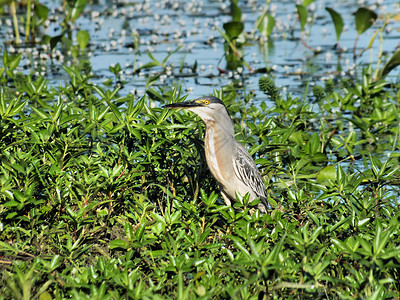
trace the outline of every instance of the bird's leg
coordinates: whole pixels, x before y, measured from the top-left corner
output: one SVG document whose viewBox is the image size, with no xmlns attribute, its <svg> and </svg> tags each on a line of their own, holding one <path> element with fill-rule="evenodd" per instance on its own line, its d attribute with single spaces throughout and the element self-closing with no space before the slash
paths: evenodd
<svg viewBox="0 0 400 300">
<path fill-rule="evenodd" d="M 221 193 L 223 197 L 224 201 L 227 206 L 231 206 L 231 202 L 228 196 L 221 190 Z"/>
</svg>

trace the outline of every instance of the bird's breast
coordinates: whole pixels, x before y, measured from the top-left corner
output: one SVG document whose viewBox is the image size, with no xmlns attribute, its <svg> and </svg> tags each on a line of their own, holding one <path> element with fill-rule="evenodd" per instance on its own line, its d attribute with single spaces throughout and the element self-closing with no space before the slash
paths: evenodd
<svg viewBox="0 0 400 300">
<path fill-rule="evenodd" d="M 206 160 L 209 168 L 211 172 L 215 178 L 220 184 L 224 185 L 225 182 L 230 181 L 233 169 L 232 155 L 233 147 L 233 143 L 232 139 L 235 137 L 228 135 L 224 134 L 224 132 L 220 132 L 214 128 L 206 130 L 205 143 L 205 150 Z"/>
</svg>

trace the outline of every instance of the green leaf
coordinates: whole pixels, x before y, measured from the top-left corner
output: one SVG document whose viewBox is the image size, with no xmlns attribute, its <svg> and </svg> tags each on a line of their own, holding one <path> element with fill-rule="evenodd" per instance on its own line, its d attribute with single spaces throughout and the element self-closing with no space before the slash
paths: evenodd
<svg viewBox="0 0 400 300">
<path fill-rule="evenodd" d="M 40 19 L 44 21 L 45 20 L 47 20 L 49 11 L 48 7 L 38 2 L 35 2 L 34 9 L 35 13 L 38 17 Z"/>
<path fill-rule="evenodd" d="M 389 259 L 396 256 L 400 256 L 400 248 L 396 248 L 395 250 L 391 250 L 385 253 L 380 255 L 379 257 L 382 259 Z"/>
<path fill-rule="evenodd" d="M 367 8 L 363 7 L 360 7 L 355 14 L 355 21 L 356 29 L 359 36 L 361 34 L 371 27 L 377 18 L 378 16 L 375 12 Z"/>
<path fill-rule="evenodd" d="M 134 239 L 134 233 L 132 225 L 128 223 L 126 223 L 124 224 L 125 234 L 128 239 L 128 240 L 133 241 Z"/>
<path fill-rule="evenodd" d="M 39 297 L 39 300 L 51 300 L 53 299 L 51 295 L 48 291 L 44 291 L 46 292 L 41 293 Z M 50 283 L 52 283 L 51 281 Z"/>
<path fill-rule="evenodd" d="M 263 266 L 272 265 L 279 263 L 279 256 L 282 250 L 283 246 L 283 244 L 286 238 L 286 234 L 284 234 L 284 235 L 280 240 L 274 247 L 270 253 L 269 252 L 262 264 Z"/>
<path fill-rule="evenodd" d="M 3 65 L 7 65 L 8 63 L 8 59 L 9 55 L 8 57 L 8 53 L 9 52 L 5 51 L 3 57 Z"/>
<path fill-rule="evenodd" d="M 334 166 L 330 165 L 329 165 L 325 167 L 318 173 L 317 177 L 317 181 L 320 183 L 325 181 L 329 179 L 330 180 L 336 180 L 336 170 Z"/>
<path fill-rule="evenodd" d="M 15 115 L 19 114 L 24 108 L 28 101 L 29 100 L 25 100 L 25 101 L 17 105 L 13 106 L 10 112 L 10 115 L 14 116 Z"/>
<path fill-rule="evenodd" d="M 320 143 L 320 139 L 318 134 L 315 132 L 307 143 L 306 146 L 307 152 L 312 156 L 314 156 L 317 152 L 319 148 Z"/>
<path fill-rule="evenodd" d="M 53 271 L 61 265 L 61 256 L 59 255 L 55 255 L 52 259 L 50 263 L 50 271 Z"/>
<path fill-rule="evenodd" d="M 83 12 L 89 0 L 76 0 L 78 1 L 74 1 L 70 2 L 75 4 L 74 5 L 71 11 L 71 19 L 73 23 Z"/>
<path fill-rule="evenodd" d="M 52 118 L 53 123 L 57 123 L 60 117 L 63 107 L 63 103 L 60 97 L 57 104 L 54 108 L 54 112 Z"/>
<path fill-rule="evenodd" d="M 146 220 L 143 220 L 136 229 L 135 233 L 135 237 L 137 241 L 142 241 L 142 240 L 145 230 L 147 224 Z"/>
<path fill-rule="evenodd" d="M 41 44 L 50 44 L 51 38 L 51 36 L 47 35 L 42 35 Z"/>
<path fill-rule="evenodd" d="M 129 246 L 128 242 L 120 239 L 118 239 L 110 241 L 110 249 L 128 249 L 129 247 Z"/>
<path fill-rule="evenodd" d="M 299 170 L 303 168 L 307 165 L 312 162 L 312 160 L 309 156 L 305 156 L 303 157 L 299 160 L 297 161 L 295 166 L 297 171 L 298 170 Z"/>
<path fill-rule="evenodd" d="M 242 244 L 240 238 L 239 238 L 235 236 L 230 236 L 230 237 L 234 242 L 236 246 L 241 252 L 243 254 L 244 254 L 247 259 L 253 260 L 253 258 L 250 253 Z"/>
<path fill-rule="evenodd" d="M 308 14 L 307 8 L 305 6 L 301 5 L 296 5 L 297 11 L 299 18 L 301 27 L 301 31 L 304 31 L 305 26 L 307 22 Z"/>
<path fill-rule="evenodd" d="M 231 10 L 232 20 L 237 22 L 241 22 L 242 12 L 239 6 L 233 1 L 231 1 Z"/>
<path fill-rule="evenodd" d="M 382 232 L 382 227 L 380 223 L 378 221 L 377 223 L 375 233 L 375 238 L 373 242 L 374 254 L 375 257 L 379 257 L 381 253 L 384 253 L 384 247 L 385 249 L 387 244 L 391 233 L 391 231 L 392 230 L 388 229 L 384 232 Z"/>
<path fill-rule="evenodd" d="M 304 0 L 303 3 L 304 6 L 306 7 L 315 1 L 316 0 Z"/>
<path fill-rule="evenodd" d="M 56 36 L 55 36 L 50 39 L 50 46 L 52 50 L 56 47 L 56 46 L 62 39 L 64 35 L 64 33 L 61 34 Z"/>
<path fill-rule="evenodd" d="M 364 251 L 358 251 L 365 255 L 372 257 L 372 246 L 370 242 L 366 240 L 361 237 L 357 236 L 356 239 L 361 245 Z"/>
<path fill-rule="evenodd" d="M 231 40 L 236 38 L 243 32 L 244 28 L 244 24 L 243 22 L 233 21 L 232 22 L 228 22 L 223 24 L 223 27 L 228 36 Z"/>
<path fill-rule="evenodd" d="M 257 23 L 259 24 L 258 27 L 259 32 L 265 37 L 270 37 L 271 34 L 275 26 L 276 22 L 275 23 L 275 18 L 269 14 L 265 14 L 267 15 L 260 16 Z"/>
<path fill-rule="evenodd" d="M 106 101 L 110 107 L 119 123 L 123 124 L 123 117 L 117 106 L 112 102 L 108 99 L 106 99 Z"/>
<path fill-rule="evenodd" d="M 89 42 L 90 38 L 89 32 L 85 30 L 80 30 L 77 34 L 77 39 L 79 46 L 82 51 L 86 48 Z"/>
<path fill-rule="evenodd" d="M 10 71 L 15 69 L 19 64 L 22 57 L 22 53 L 17 54 L 19 55 L 13 56 L 12 56 L 11 60 L 7 62 L 8 67 Z"/>
<path fill-rule="evenodd" d="M 51 118 L 47 115 L 43 111 L 32 106 L 31 108 L 38 116 L 44 120 L 50 120 Z"/>
<path fill-rule="evenodd" d="M 324 8 L 328 11 L 334 24 L 336 35 L 337 40 L 339 43 L 340 38 L 344 25 L 343 19 L 342 16 L 333 9 L 329 7 Z"/>
<path fill-rule="evenodd" d="M 397 50 L 391 57 L 380 72 L 380 74 L 379 78 L 382 78 L 386 76 L 394 69 L 398 66 L 400 65 L 400 50 Z"/>
<path fill-rule="evenodd" d="M 333 226 L 329 228 L 330 233 L 331 232 L 335 230 L 350 220 L 351 216 L 349 216 L 346 218 L 342 215 L 340 220 L 333 225 Z"/>
</svg>

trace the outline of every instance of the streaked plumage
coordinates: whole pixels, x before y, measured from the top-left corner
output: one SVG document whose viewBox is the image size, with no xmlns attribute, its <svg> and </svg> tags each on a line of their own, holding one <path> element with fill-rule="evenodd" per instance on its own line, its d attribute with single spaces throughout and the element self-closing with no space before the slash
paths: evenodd
<svg viewBox="0 0 400 300">
<path fill-rule="evenodd" d="M 231 201 L 236 201 L 235 191 L 243 196 L 249 192 L 251 201 L 257 198 L 261 199 L 258 209 L 262 212 L 266 212 L 268 207 L 267 200 L 267 194 L 263 180 L 253 159 L 246 149 L 235 139 L 233 124 L 228 112 L 225 106 L 221 100 L 212 96 L 208 96 L 189 101 L 166 105 L 165 108 L 183 108 L 193 112 L 198 115 L 202 119 L 206 126 L 205 143 L 205 154 L 208 166 L 215 179 L 218 181 L 224 200 L 227 205 L 231 205 Z"/>
</svg>

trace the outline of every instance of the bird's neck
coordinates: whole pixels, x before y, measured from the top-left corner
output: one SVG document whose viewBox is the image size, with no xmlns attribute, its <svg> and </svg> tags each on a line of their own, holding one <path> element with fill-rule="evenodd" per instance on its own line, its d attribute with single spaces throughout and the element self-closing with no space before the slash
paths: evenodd
<svg viewBox="0 0 400 300">
<path fill-rule="evenodd" d="M 224 120 L 220 120 L 216 122 L 215 121 L 211 121 L 205 122 L 206 127 L 206 131 L 205 140 L 213 139 L 214 143 L 214 144 L 218 144 L 222 147 L 225 143 L 229 143 L 230 139 L 234 139 L 234 129 L 233 124 L 230 118 L 228 117 L 229 119 Z"/>
<path fill-rule="evenodd" d="M 230 119 L 216 122 L 205 122 L 206 126 L 206 131 L 204 143 L 205 145 L 205 152 L 207 164 L 212 174 L 220 184 L 224 185 L 227 180 L 229 181 L 231 172 L 226 168 L 232 167 L 232 157 L 233 157 L 235 141 L 233 124 Z"/>
</svg>

